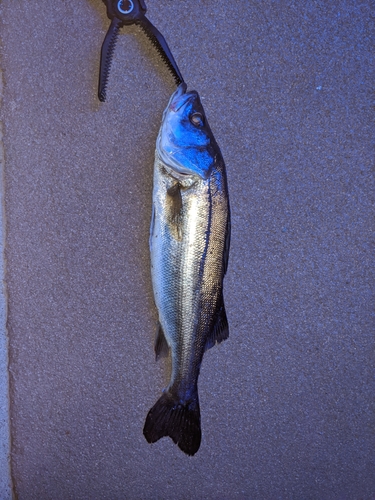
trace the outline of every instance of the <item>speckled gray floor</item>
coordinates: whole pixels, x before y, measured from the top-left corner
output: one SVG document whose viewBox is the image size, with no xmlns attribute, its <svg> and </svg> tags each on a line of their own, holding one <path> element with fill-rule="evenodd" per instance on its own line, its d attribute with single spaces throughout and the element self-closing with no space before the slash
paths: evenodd
<svg viewBox="0 0 375 500">
<path fill-rule="evenodd" d="M 200 92 L 212 127 L 227 164 L 232 211 L 232 247 L 224 295 L 230 324 L 230 339 L 205 355 L 200 381 L 203 438 L 200 452 L 193 458 L 186 457 L 168 438 L 149 446 L 142 435 L 144 418 L 168 378 L 168 365 L 154 362 L 153 346 L 156 318 L 151 289 L 148 244 L 154 147 L 163 110 L 174 87 L 173 80 L 144 35 L 135 28 L 124 28 L 118 42 L 105 105 L 96 100 L 100 46 L 109 23 L 101 0 L 47 2 L 2 0 L 0 7 L 1 61 L 5 83 L 1 115 L 4 133 L 7 234 L 6 246 L 9 317 L 13 480 L 18 499 L 216 499 L 268 499 L 371 500 L 375 499 L 374 338 L 373 205 L 374 130 L 370 91 L 374 81 L 374 19 L 370 1 L 256 2 L 209 0 L 192 1 L 148 0 L 148 16 L 164 34 L 188 84 Z"/>
</svg>

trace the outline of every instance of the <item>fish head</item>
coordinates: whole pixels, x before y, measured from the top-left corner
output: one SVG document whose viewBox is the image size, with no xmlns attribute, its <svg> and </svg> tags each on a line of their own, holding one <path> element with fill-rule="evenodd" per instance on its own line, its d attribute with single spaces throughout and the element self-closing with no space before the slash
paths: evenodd
<svg viewBox="0 0 375 500">
<path fill-rule="evenodd" d="M 163 162 L 178 176 L 198 176 L 203 179 L 207 179 L 210 175 L 215 159 L 215 141 L 207 121 L 199 95 L 196 91 L 186 92 L 186 84 L 182 83 L 171 97 L 168 105 L 164 112 L 162 122 L 157 141 L 157 150 Z"/>
</svg>

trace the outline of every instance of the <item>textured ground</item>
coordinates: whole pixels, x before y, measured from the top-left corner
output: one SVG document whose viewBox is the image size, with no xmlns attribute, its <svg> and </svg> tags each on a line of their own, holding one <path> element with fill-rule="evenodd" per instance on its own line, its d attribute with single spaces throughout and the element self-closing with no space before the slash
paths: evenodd
<svg viewBox="0 0 375 500">
<path fill-rule="evenodd" d="M 163 110 L 175 84 L 145 36 L 135 28 L 124 28 L 117 46 L 105 104 L 98 103 L 96 93 L 100 47 L 109 23 L 101 0 L 45 2 L 3 0 L 0 5 L 1 63 L 4 82 L 1 116 L 4 134 L 7 284 L 10 355 L 13 482 L 18 499 L 101 499 L 267 499 L 371 500 L 375 499 L 374 372 L 374 257 L 370 246 L 374 228 L 373 201 L 374 132 L 371 88 L 374 81 L 374 14 L 370 1 L 254 2 L 215 0 L 194 1 L 148 0 L 148 16 L 164 34 L 188 84 L 200 92 L 212 127 L 227 164 L 232 211 L 232 244 L 225 294 L 231 338 L 205 355 L 200 381 L 203 438 L 200 451 L 193 459 L 182 454 L 169 438 L 149 446 L 142 435 L 144 418 L 168 378 L 168 365 L 154 362 L 153 343 L 156 319 L 150 280 L 148 243 L 154 146 Z"/>
</svg>

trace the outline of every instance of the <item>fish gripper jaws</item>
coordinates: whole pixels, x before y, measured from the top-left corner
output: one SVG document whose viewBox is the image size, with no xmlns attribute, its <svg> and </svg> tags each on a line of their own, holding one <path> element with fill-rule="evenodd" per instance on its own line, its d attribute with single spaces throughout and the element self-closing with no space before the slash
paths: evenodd
<svg viewBox="0 0 375 500">
<path fill-rule="evenodd" d="M 112 20 L 102 45 L 101 53 L 99 79 L 98 96 L 99 100 L 104 102 L 106 98 L 106 89 L 108 82 L 109 73 L 118 34 L 121 27 L 133 24 L 140 26 L 156 48 L 163 60 L 174 77 L 177 86 L 184 81 L 179 69 L 167 44 L 163 36 L 145 15 L 147 9 L 144 0 L 102 0 L 107 9 L 107 16 Z"/>
</svg>

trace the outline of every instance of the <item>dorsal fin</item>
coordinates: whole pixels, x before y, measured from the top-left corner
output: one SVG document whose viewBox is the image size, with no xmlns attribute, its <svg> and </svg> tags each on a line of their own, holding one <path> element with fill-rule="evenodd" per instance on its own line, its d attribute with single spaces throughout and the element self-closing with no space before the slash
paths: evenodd
<svg viewBox="0 0 375 500">
<path fill-rule="evenodd" d="M 228 215 L 226 227 L 226 231 L 224 248 L 223 255 L 223 275 L 225 275 L 227 271 L 229 256 L 230 243 L 231 235 L 231 228 L 230 211 L 229 204 L 228 207 Z"/>
<path fill-rule="evenodd" d="M 210 333 L 206 341 L 205 347 L 205 351 L 212 347 L 217 343 L 220 343 L 228 338 L 229 334 L 229 329 L 223 297 L 222 295 L 218 306 L 216 316 L 216 320 Z"/>
</svg>

